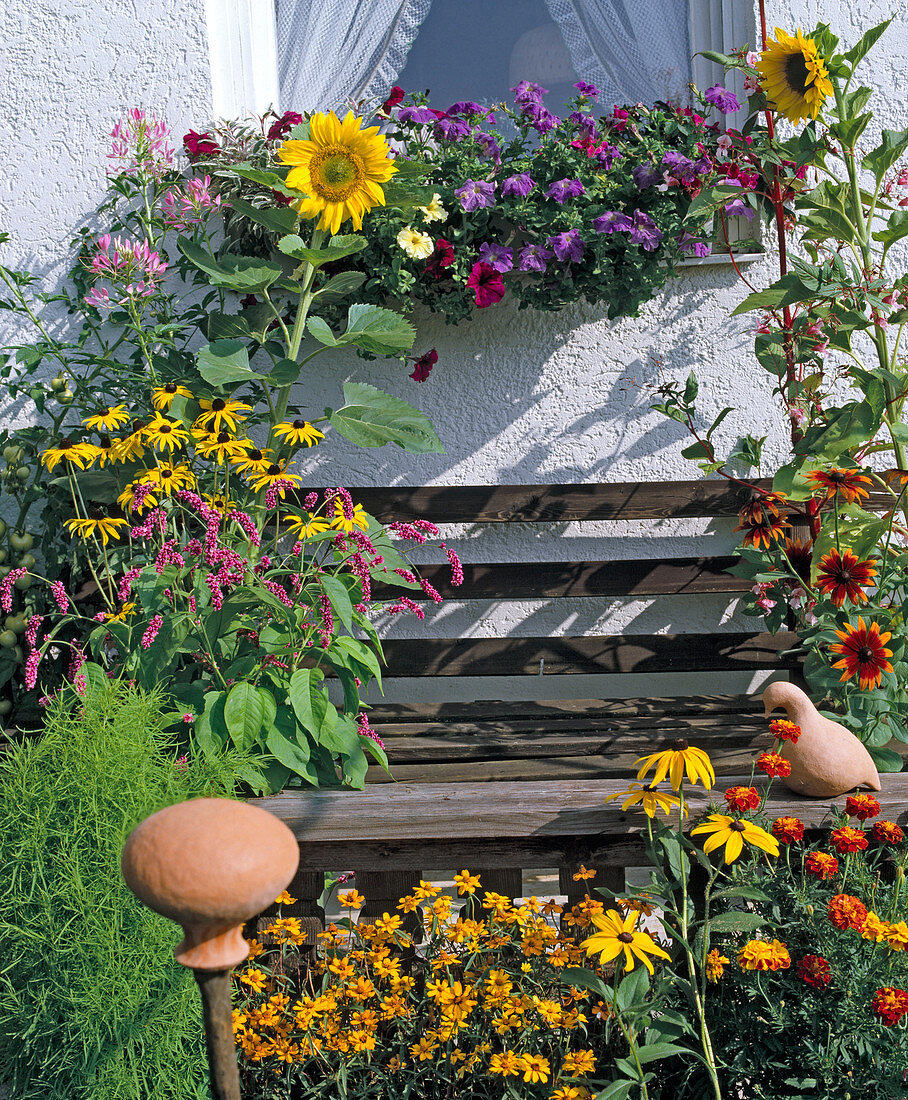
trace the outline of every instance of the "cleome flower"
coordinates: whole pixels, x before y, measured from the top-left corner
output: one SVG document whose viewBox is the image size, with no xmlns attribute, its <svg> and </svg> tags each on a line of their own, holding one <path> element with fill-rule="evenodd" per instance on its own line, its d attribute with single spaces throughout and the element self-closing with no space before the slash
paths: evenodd
<svg viewBox="0 0 908 1100">
<path fill-rule="evenodd" d="M 626 972 L 634 969 L 636 960 L 641 961 L 651 975 L 654 971 L 649 955 L 669 960 L 670 956 L 645 932 L 636 929 L 640 914 L 633 910 L 624 917 L 617 910 L 609 910 L 603 914 L 594 912 L 590 919 L 598 931 L 579 944 L 590 955 L 599 954 L 601 964 L 609 963 L 623 954 Z"/>
<path fill-rule="evenodd" d="M 745 820 L 738 820 L 722 814 L 711 814 L 704 823 L 691 830 L 691 836 L 710 834 L 703 847 L 704 853 L 708 854 L 724 845 L 725 849 L 723 856 L 725 862 L 732 863 L 743 853 L 745 842 L 761 849 L 774 856 L 778 856 L 780 851 L 778 840 L 757 825 Z"/>
<path fill-rule="evenodd" d="M 637 760 L 636 764 L 640 765 L 636 778 L 642 780 L 653 767 L 655 769 L 651 785 L 659 783 L 668 775 L 672 788 L 677 791 L 681 787 L 685 774 L 691 783 L 702 782 L 705 788 L 709 789 L 715 784 L 715 773 L 708 755 L 701 749 L 690 746 L 685 739 L 677 739 L 671 748 Z"/>
</svg>

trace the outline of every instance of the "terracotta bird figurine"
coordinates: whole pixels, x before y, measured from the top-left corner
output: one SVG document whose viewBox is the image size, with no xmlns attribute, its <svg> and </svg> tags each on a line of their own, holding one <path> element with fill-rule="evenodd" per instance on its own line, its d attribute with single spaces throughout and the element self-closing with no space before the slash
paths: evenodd
<svg viewBox="0 0 908 1100">
<path fill-rule="evenodd" d="M 868 751 L 858 738 L 845 727 L 822 716 L 817 710 L 806 693 L 794 684 L 786 682 L 773 682 L 762 692 L 766 717 L 779 708 L 784 709 L 789 720 L 801 727 L 801 734 L 796 744 L 784 740 L 779 751 L 791 764 L 791 775 L 781 780 L 790 790 L 812 797 L 836 796 L 862 785 L 878 792 L 881 788 L 878 772 Z"/>
</svg>

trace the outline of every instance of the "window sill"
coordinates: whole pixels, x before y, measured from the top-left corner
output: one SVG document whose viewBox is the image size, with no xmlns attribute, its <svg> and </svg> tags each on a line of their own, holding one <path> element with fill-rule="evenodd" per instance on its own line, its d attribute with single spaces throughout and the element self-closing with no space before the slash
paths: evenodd
<svg viewBox="0 0 908 1100">
<path fill-rule="evenodd" d="M 689 267 L 713 265 L 732 265 L 732 257 L 725 253 L 718 253 L 703 257 L 689 257 L 676 262 L 676 267 Z M 733 259 L 736 264 L 751 263 L 765 259 L 769 253 L 759 251 L 735 253 Z"/>
</svg>

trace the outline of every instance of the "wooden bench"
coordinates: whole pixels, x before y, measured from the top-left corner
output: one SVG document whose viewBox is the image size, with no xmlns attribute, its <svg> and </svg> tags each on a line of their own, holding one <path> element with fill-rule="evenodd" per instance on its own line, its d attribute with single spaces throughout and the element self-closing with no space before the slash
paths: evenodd
<svg viewBox="0 0 908 1100">
<path fill-rule="evenodd" d="M 292 826 L 301 843 L 300 875 L 290 892 L 300 899 L 296 912 L 314 930 L 323 916 L 315 905 L 325 870 L 355 870 L 358 889 L 368 898 L 367 915 L 390 911 L 426 868 L 468 868 L 481 874 L 485 889 L 522 897 L 522 868 L 558 867 L 562 894 L 577 898 L 586 888 L 571 877 L 580 862 L 599 870 L 598 883 L 624 889 L 624 868 L 642 862 L 641 813 L 626 814 L 604 797 L 626 788 L 637 759 L 682 737 L 708 751 L 715 765 L 719 790 L 748 778 L 755 753 L 771 745 L 759 695 L 659 697 L 660 674 L 775 671 L 797 675 L 796 634 L 714 630 L 708 632 L 560 637 L 432 638 L 395 639 L 384 642 L 389 677 L 525 676 L 595 673 L 652 675 L 652 698 L 494 702 L 381 703 L 370 710 L 370 721 L 386 745 L 394 780 L 371 768 L 366 791 L 288 791 L 260 803 Z M 751 491 L 724 481 L 658 483 L 350 489 L 354 499 L 378 519 L 473 524 L 535 524 L 699 517 L 725 521 L 729 532 Z M 751 586 L 726 572 L 734 557 L 725 556 L 603 561 L 464 563 L 464 586 L 452 590 L 447 566 L 419 568 L 446 599 L 505 600 L 583 597 L 738 597 Z M 815 828 L 828 821 L 829 805 L 799 798 L 783 790 L 772 795 L 772 813 L 797 815 Z M 886 776 L 883 811 L 904 824 L 908 786 L 900 776 Z M 693 810 L 707 806 L 702 792 L 693 799 Z"/>
</svg>

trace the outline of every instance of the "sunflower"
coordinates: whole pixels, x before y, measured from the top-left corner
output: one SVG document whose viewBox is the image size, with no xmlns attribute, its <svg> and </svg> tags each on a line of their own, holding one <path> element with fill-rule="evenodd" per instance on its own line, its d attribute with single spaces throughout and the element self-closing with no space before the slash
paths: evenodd
<svg viewBox="0 0 908 1100">
<path fill-rule="evenodd" d="M 41 460 L 50 473 L 62 461 L 75 465 L 82 469 L 86 467 L 94 457 L 92 446 L 86 442 L 75 443 L 67 438 L 63 438 L 56 445 L 45 450 L 41 455 Z"/>
<path fill-rule="evenodd" d="M 827 68 L 814 39 L 805 37 L 800 30 L 793 36 L 776 27 L 776 39 L 770 38 L 755 67 L 762 78 L 764 92 L 776 110 L 795 125 L 803 118 L 816 118 L 826 98 L 834 92 Z"/>
<path fill-rule="evenodd" d="M 129 421 L 130 417 L 126 410 L 125 403 L 114 407 L 107 407 L 96 414 L 86 418 L 81 422 L 87 427 L 99 430 L 111 431 L 120 427 Z"/>
<path fill-rule="evenodd" d="M 155 450 L 171 453 L 189 439 L 189 432 L 183 427 L 181 422 L 171 420 L 158 413 L 143 430 L 146 438 Z"/>
<path fill-rule="evenodd" d="M 679 790 L 686 770 L 687 777 L 691 783 L 702 782 L 705 788 L 710 789 L 715 783 L 715 773 L 708 755 L 702 750 L 688 745 L 687 740 L 679 739 L 674 742 L 672 748 L 637 760 L 640 767 L 637 774 L 637 779 L 643 779 L 649 770 L 656 766 L 651 785 L 659 784 L 668 774 L 673 790 Z"/>
<path fill-rule="evenodd" d="M 246 473 L 259 474 L 265 472 L 273 462 L 273 453 L 270 449 L 264 450 L 246 444 L 230 461 L 240 473 Z"/>
<path fill-rule="evenodd" d="M 245 445 L 228 432 L 222 431 L 216 434 L 194 432 L 196 441 L 195 446 L 196 453 L 206 458 L 213 458 L 219 463 L 240 458 L 247 453 Z"/>
<path fill-rule="evenodd" d="M 196 480 L 188 465 L 182 464 L 176 466 L 171 463 L 162 463 L 157 466 L 141 471 L 137 476 L 136 481 L 153 484 L 156 488 L 156 492 L 165 496 L 170 496 L 176 490 L 194 488 Z"/>
<path fill-rule="evenodd" d="M 819 564 L 816 585 L 817 589 L 829 595 L 835 607 L 841 607 L 847 597 L 853 604 L 867 602 L 868 597 L 864 589 L 871 584 L 872 578 L 876 576 L 875 560 L 860 561 L 857 556 L 847 549 L 841 553 L 835 548 L 822 557 Z"/>
<path fill-rule="evenodd" d="M 193 396 L 189 389 L 180 384 L 174 383 L 168 383 L 164 385 L 156 388 L 152 391 L 152 403 L 154 408 L 159 411 L 168 410 L 177 396 L 181 396 L 191 400 Z"/>
<path fill-rule="evenodd" d="M 288 482 L 292 485 L 298 486 L 301 480 L 298 475 L 287 474 L 284 463 L 272 462 L 263 470 L 253 475 L 249 482 L 253 491 L 257 492 L 267 488 L 277 481 L 283 481 Z"/>
<path fill-rule="evenodd" d="M 286 141 L 277 151 L 281 163 L 293 165 L 286 178 L 287 186 L 306 193 L 307 197 L 296 204 L 301 216 L 308 219 L 319 217 L 317 228 L 336 234 L 344 220 L 352 219 L 354 229 L 360 230 L 364 214 L 374 206 L 386 204 L 381 184 L 386 182 L 398 171 L 391 159 L 389 147 L 376 126 L 362 129 L 362 120 L 349 111 L 342 122 L 334 112 L 314 114 L 309 120 L 310 141 Z"/>
<path fill-rule="evenodd" d="M 813 483 L 814 489 L 824 489 L 827 500 L 841 495 L 848 503 L 862 503 L 862 498 L 869 498 L 869 490 L 863 488 L 863 484 L 872 485 L 871 479 L 852 469 L 844 469 L 833 466 L 826 472 L 821 470 L 811 471 L 805 475 L 805 480 Z"/>
<path fill-rule="evenodd" d="M 745 842 L 761 849 L 774 856 L 779 856 L 779 843 L 777 839 L 758 826 L 747 820 L 737 820 L 724 814 L 710 814 L 705 823 L 697 826 L 691 830 L 691 835 L 711 834 L 703 847 L 704 854 L 708 854 L 725 844 L 724 861 L 730 864 L 742 854 Z"/>
<path fill-rule="evenodd" d="M 99 535 L 105 547 L 111 539 L 117 540 L 120 536 L 119 527 L 129 525 L 128 520 L 102 516 L 97 518 L 76 518 L 66 521 L 65 525 L 73 538 L 77 535 L 85 540 L 94 535 Z"/>
<path fill-rule="evenodd" d="M 327 521 L 308 514 L 306 518 L 296 515 L 288 514 L 283 517 L 283 521 L 287 526 L 290 532 L 295 535 L 299 541 L 329 529 L 330 525 Z"/>
<path fill-rule="evenodd" d="M 894 669 L 887 659 L 893 654 L 885 645 L 891 638 L 891 632 L 880 633 L 879 625 L 875 622 L 865 625 L 863 618 L 859 617 L 857 628 L 848 622 L 842 631 L 834 631 L 841 642 L 830 645 L 830 652 L 842 655 L 842 659 L 832 664 L 832 668 L 844 670 L 839 682 L 847 681 L 858 674 L 860 689 L 876 688 L 881 682 L 883 672 L 892 673 Z"/>
<path fill-rule="evenodd" d="M 662 812 L 669 816 L 674 809 L 682 804 L 676 796 L 655 790 L 653 786 L 648 787 L 638 784 L 631 784 L 628 790 L 620 792 L 608 796 L 603 800 L 607 803 L 616 799 L 625 798 L 621 805 L 621 810 L 626 811 L 631 807 L 639 804 L 648 817 L 654 818 L 657 812 Z M 688 812 L 685 806 L 684 813 Z"/>
<path fill-rule="evenodd" d="M 640 914 L 634 910 L 623 916 L 616 910 L 608 910 L 605 914 L 593 913 L 591 917 L 592 922 L 599 931 L 581 942 L 580 946 L 590 955 L 599 953 L 601 965 L 610 962 L 623 953 L 626 972 L 635 968 L 635 959 L 639 959 L 649 972 L 653 974 L 653 966 L 648 956 L 653 955 L 670 961 L 670 956 L 645 932 L 636 929 Z"/>
<path fill-rule="evenodd" d="M 199 404 L 202 412 L 194 423 L 195 427 L 208 428 L 214 435 L 225 429 L 232 431 L 236 430 L 237 423 L 244 420 L 245 416 L 240 415 L 241 410 L 252 411 L 250 406 L 237 400 L 231 399 L 215 398 L 200 400 Z"/>
<path fill-rule="evenodd" d="M 274 435 L 283 438 L 288 442 L 297 446 L 305 445 L 309 447 L 316 445 L 325 435 L 306 420 L 296 419 L 291 422 L 278 424 L 274 429 Z"/>
</svg>

